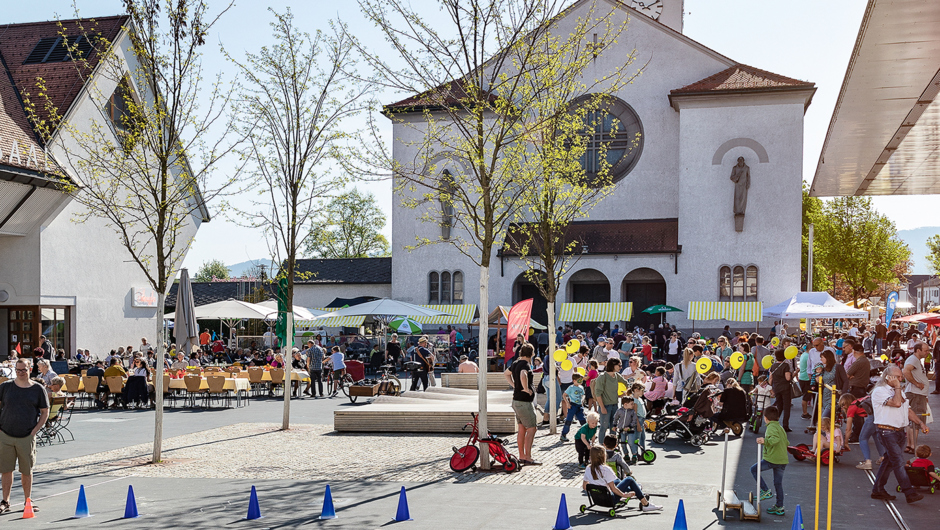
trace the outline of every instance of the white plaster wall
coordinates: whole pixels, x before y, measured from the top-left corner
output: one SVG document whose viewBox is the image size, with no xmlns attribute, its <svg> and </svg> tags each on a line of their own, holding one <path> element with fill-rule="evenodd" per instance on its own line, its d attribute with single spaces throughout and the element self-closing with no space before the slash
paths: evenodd
<svg viewBox="0 0 940 530">
<path fill-rule="evenodd" d="M 43 303 L 72 305 L 72 347 L 87 349 L 101 356 L 120 345 L 138 344 L 142 336 L 154 343 L 157 339 L 157 327 L 162 308 L 132 308 L 132 293 L 133 287 L 146 287 L 150 284 L 137 264 L 131 261 L 131 255 L 122 245 L 118 236 L 102 219 L 94 217 L 82 223 L 75 222 L 83 207 L 76 202 L 72 202 L 42 230 L 39 248 L 42 254 L 41 285 Z M 111 94 L 117 83 L 108 76 L 97 76 L 98 89 L 84 91 L 74 102 L 67 119 L 82 131 L 90 132 L 92 122 L 104 123 L 105 118 L 100 109 L 104 102 L 99 99 Z M 66 154 L 80 152 L 75 139 L 63 133 L 49 145 L 52 156 L 81 182 L 82 176 Z M 182 263 L 189 244 L 201 223 L 201 218 L 190 216 L 179 238 L 182 242 L 178 264 Z M 123 57 L 134 67 L 132 54 L 128 49 L 128 39 L 123 34 L 114 42 L 124 50 Z"/>
<path fill-rule="evenodd" d="M 40 276 L 41 264 L 39 248 L 39 228 L 24 236 L 0 236 L 0 289 L 9 292 L 9 299 L 5 302 L 0 303 L 0 306 L 29 305 L 35 305 L 39 303 L 40 291 Z"/>
<path fill-rule="evenodd" d="M 718 272 L 721 265 L 756 265 L 759 271 L 758 299 L 768 306 L 777 304 L 800 289 L 800 253 L 803 117 L 803 97 L 778 98 L 762 97 L 764 104 L 748 99 L 723 100 L 682 108 L 680 140 L 680 243 L 684 247 L 679 264 L 678 291 L 686 295 L 685 301 L 694 300 L 709 301 L 718 299 Z M 730 181 L 731 168 L 742 155 L 750 167 L 751 179 L 743 232 L 734 230 L 733 205 L 734 184 Z M 768 163 L 759 163 L 756 152 L 746 147 L 734 147 L 724 155 L 721 165 L 712 165 L 713 156 L 723 143 L 734 138 L 750 138 L 761 144 L 767 151 Z"/>
<path fill-rule="evenodd" d="M 372 296 L 380 298 L 392 298 L 392 289 L 391 284 L 312 283 L 295 284 L 294 297 L 294 304 L 302 307 L 315 308 L 324 307 L 336 298 L 353 298 L 361 296 Z"/>
</svg>

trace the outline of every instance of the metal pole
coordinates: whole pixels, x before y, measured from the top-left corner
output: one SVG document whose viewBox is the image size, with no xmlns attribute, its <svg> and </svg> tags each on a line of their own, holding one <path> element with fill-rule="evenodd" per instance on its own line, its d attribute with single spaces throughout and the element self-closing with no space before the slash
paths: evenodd
<svg viewBox="0 0 940 530">
<path fill-rule="evenodd" d="M 813 292 L 813 259 L 814 249 L 813 245 L 814 235 L 814 224 L 808 224 L 808 245 L 807 268 L 807 292 Z"/>
<path fill-rule="evenodd" d="M 827 513 L 827 529 L 831 530 L 832 508 L 833 478 L 833 464 L 835 459 L 835 455 L 831 442 L 829 451 L 828 486 Z M 834 437 L 835 428 L 836 396 L 836 388 L 834 384 L 830 388 L 832 402 L 830 416 L 830 443 Z M 820 438 L 821 441 L 821 433 Z"/>
<path fill-rule="evenodd" d="M 721 488 L 719 491 L 719 507 L 720 508 L 722 502 L 724 502 L 724 495 L 726 480 L 726 472 L 728 449 L 728 445 L 729 432 L 726 428 L 724 435 L 724 449 L 723 466 L 722 473 Z M 759 486 L 758 488 L 758 496 L 759 494 Z"/>
<path fill-rule="evenodd" d="M 821 471 L 820 449 L 821 443 L 816 443 L 816 451 L 815 455 L 816 465 L 816 479 L 815 502 L 815 530 L 819 530 L 819 495 Z M 817 376 L 817 394 L 816 398 L 818 406 L 817 409 L 817 427 L 816 436 L 821 436 L 821 429 L 823 405 L 822 393 L 823 385 L 821 376 Z"/>
</svg>

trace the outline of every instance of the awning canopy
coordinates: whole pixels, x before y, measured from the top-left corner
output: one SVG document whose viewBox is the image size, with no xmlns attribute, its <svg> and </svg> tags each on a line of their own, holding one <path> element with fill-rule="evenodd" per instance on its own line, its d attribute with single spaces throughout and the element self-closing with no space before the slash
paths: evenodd
<svg viewBox="0 0 940 530">
<path fill-rule="evenodd" d="M 508 317 L 511 307 L 499 305 L 488 315 L 488 325 L 490 328 L 503 329 L 507 328 Z M 530 328 L 541 330 L 547 329 L 547 327 L 530 318 Z M 474 326 L 480 326 L 479 317 L 470 324 Z"/>
<path fill-rule="evenodd" d="M 722 320 L 736 322 L 756 322 L 762 320 L 762 315 L 763 309 L 762 302 L 689 302 L 688 317 L 691 320 Z"/>
<path fill-rule="evenodd" d="M 868 311 L 854 309 L 840 302 L 825 292 L 798 292 L 792 297 L 772 307 L 763 310 L 763 317 L 768 318 L 868 318 Z"/>
<path fill-rule="evenodd" d="M 339 327 L 361 327 L 364 323 L 366 317 L 363 315 L 358 316 L 337 316 L 324 319 L 310 320 L 299 320 L 294 323 L 298 327 L 314 328 Z M 311 310 L 324 314 L 336 308 L 311 308 Z"/>
<path fill-rule="evenodd" d="M 477 317 L 477 306 L 473 304 L 465 305 L 427 305 L 421 306 L 448 314 L 449 315 L 433 316 L 417 316 L 411 317 L 415 322 L 428 325 L 446 325 L 469 324 Z"/>
<path fill-rule="evenodd" d="M 887 3 L 869 0 L 831 119 L 810 192 L 814 196 L 902 195 L 936 193 L 940 182 L 940 136 L 936 133 L 940 125 L 940 33 L 940 1 L 896 0 Z"/>
<path fill-rule="evenodd" d="M 611 302 L 607 303 L 563 303 L 559 313 L 558 320 L 562 322 L 607 322 L 630 321 L 633 314 L 632 302 L 624 302 L 618 303 Z"/>
</svg>

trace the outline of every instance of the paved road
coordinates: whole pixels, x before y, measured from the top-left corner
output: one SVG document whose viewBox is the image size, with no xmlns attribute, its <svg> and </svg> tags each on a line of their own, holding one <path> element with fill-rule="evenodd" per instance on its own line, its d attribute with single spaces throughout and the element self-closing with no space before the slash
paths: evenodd
<svg viewBox="0 0 940 530">
<path fill-rule="evenodd" d="M 74 513 L 78 484 L 85 484 L 94 518 L 66 524 L 124 527 L 159 526 L 205 528 L 238 525 L 248 528 L 284 528 L 311 525 L 376 528 L 389 524 L 397 506 L 399 488 L 406 485 L 413 521 L 408 527 L 437 528 L 443 524 L 453 528 L 552 528 L 561 494 L 565 492 L 573 526 L 595 524 L 606 520 L 606 516 L 577 514 L 577 507 L 585 500 L 577 489 L 552 486 L 435 482 L 336 482 L 332 484 L 339 520 L 317 522 L 327 477 L 310 477 L 309 481 L 174 479 L 108 476 L 106 467 L 99 473 L 79 477 L 53 472 L 37 474 L 35 498 L 42 508 L 37 518 L 28 522 L 16 518 L 19 514 L 0 515 L 0 525 L 25 528 L 63 521 Z M 671 437 L 664 446 L 654 446 L 660 457 L 654 466 L 638 466 L 634 471 L 647 492 L 668 494 L 654 500 L 667 508 L 659 515 L 642 515 L 634 511 L 623 514 L 633 528 L 671 528 L 679 498 L 684 499 L 690 528 L 743 527 L 751 524 L 732 520 L 723 523 L 716 508 L 716 492 L 721 479 L 722 443 L 719 439 L 698 450 Z M 76 412 L 72 425 L 77 441 L 39 449 L 40 464 L 150 441 L 152 437 L 152 413 L 148 411 Z M 871 484 L 866 473 L 853 468 L 860 456 L 856 445 L 835 469 L 833 528 L 898 528 L 884 503 L 869 499 Z M 172 411 L 167 414 L 165 433 L 169 437 L 237 423 L 280 421 L 281 401 L 259 399 L 240 409 L 204 411 Z M 801 505 L 808 529 L 813 527 L 815 466 L 808 462 L 791 462 L 786 472 L 786 517 L 764 516 L 763 523 L 789 529 L 796 503 Z M 755 435 L 749 433 L 743 438 L 729 441 L 729 484 L 733 475 L 736 491 L 744 495 L 755 486 L 748 469 L 756 457 Z M 330 424 L 333 410 L 350 405 L 347 399 L 292 400 L 292 418 L 295 423 Z M 936 499 L 929 495 L 923 502 L 908 506 L 902 498 L 894 504 L 910 529 L 936 526 Z M 128 484 L 134 485 L 144 520 L 121 521 Z M 257 485 L 265 518 L 254 522 L 244 521 L 251 484 Z M 363 465 L 382 455 L 369 454 L 369 447 L 349 447 L 353 451 L 361 451 Z M 259 447 L 245 450 L 258 459 L 277 448 Z M 810 442 L 810 436 L 800 431 L 791 434 L 791 443 Z M 921 440 L 937 448 L 940 436 L 934 432 Z M 825 525 L 825 473 L 824 469 L 821 523 Z M 796 415 L 791 423 L 795 429 L 807 423 Z M 940 411 L 940 400 L 931 395 L 931 406 Z M 401 448 L 405 451 L 421 451 L 413 444 Z M 764 500 L 764 509 L 773 502 Z M 888 488 L 896 486 L 892 477 Z"/>
</svg>

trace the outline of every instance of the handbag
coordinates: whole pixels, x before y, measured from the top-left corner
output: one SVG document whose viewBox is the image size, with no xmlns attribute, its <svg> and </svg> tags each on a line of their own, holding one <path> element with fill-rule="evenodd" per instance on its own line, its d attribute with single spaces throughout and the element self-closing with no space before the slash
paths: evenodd
<svg viewBox="0 0 940 530">
<path fill-rule="evenodd" d="M 791 379 L 791 398 L 797 398 L 801 397 L 803 393 L 801 388 L 797 379 Z"/>
</svg>

